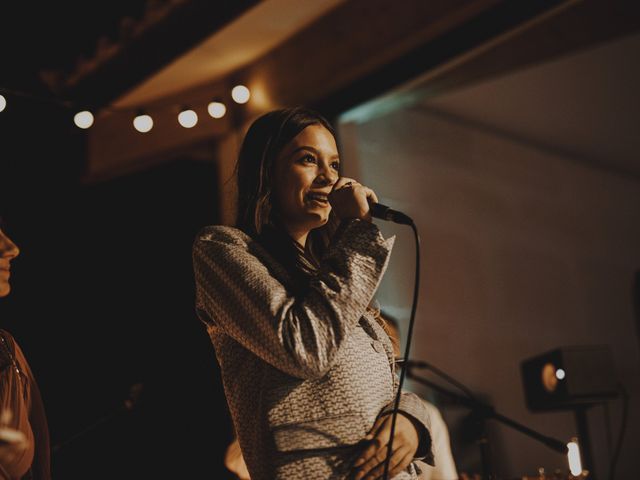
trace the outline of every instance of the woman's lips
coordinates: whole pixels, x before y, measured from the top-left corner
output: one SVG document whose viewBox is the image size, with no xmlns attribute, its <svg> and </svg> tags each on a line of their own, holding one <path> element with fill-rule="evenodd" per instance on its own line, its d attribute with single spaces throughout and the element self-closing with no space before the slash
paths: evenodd
<svg viewBox="0 0 640 480">
<path fill-rule="evenodd" d="M 307 203 L 308 203 L 325 208 L 329 207 L 329 203 L 327 199 L 326 198 L 322 199 L 322 198 L 307 197 Z"/>
<path fill-rule="evenodd" d="M 305 195 L 306 200 L 311 202 L 315 202 L 322 205 L 328 205 L 328 195 L 325 193 L 314 192 L 310 192 Z"/>
</svg>

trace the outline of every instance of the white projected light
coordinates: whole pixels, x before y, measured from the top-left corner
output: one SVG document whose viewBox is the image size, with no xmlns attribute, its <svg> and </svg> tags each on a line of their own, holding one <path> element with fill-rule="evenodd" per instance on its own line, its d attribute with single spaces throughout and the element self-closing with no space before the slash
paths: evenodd
<svg viewBox="0 0 640 480">
<path fill-rule="evenodd" d="M 558 369 L 557 369 L 555 373 L 556 377 L 558 380 L 562 380 L 565 378 L 566 374 L 564 370 L 560 368 Z"/>
<path fill-rule="evenodd" d="M 236 85 L 232 90 L 231 94 L 234 101 L 239 104 L 243 104 L 249 101 L 250 97 L 250 91 L 246 86 L 242 85 Z"/>
<path fill-rule="evenodd" d="M 7 103 L 5 97 L 2 95 L 0 95 L 0 112 L 2 112 L 6 107 Z"/>
<path fill-rule="evenodd" d="M 582 473 L 582 469 L 579 446 L 576 439 L 572 438 L 568 445 L 567 443 L 568 453 L 567 453 L 570 471 L 573 476 L 577 476 Z"/>
<path fill-rule="evenodd" d="M 178 121 L 182 127 L 187 128 L 191 128 L 196 125 L 198 121 L 198 117 L 195 111 L 190 109 L 182 110 L 178 116 Z"/>
<path fill-rule="evenodd" d="M 74 122 L 76 126 L 82 129 L 86 129 L 90 128 L 93 124 L 94 118 L 93 114 L 89 111 L 82 111 L 75 114 L 74 118 Z"/>
<path fill-rule="evenodd" d="M 150 131 L 153 127 L 154 123 L 152 117 L 146 114 L 139 114 L 134 118 L 133 123 L 134 127 L 138 132 L 142 133 L 146 133 Z"/>
</svg>

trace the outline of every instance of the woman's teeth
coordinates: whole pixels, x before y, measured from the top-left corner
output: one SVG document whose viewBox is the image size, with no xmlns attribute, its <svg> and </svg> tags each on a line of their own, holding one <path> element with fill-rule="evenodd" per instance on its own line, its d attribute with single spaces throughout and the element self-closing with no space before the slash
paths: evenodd
<svg viewBox="0 0 640 480">
<path fill-rule="evenodd" d="M 326 194 L 308 193 L 310 194 L 307 194 L 307 199 L 317 201 L 322 203 L 326 203 L 328 202 L 328 198 Z"/>
</svg>

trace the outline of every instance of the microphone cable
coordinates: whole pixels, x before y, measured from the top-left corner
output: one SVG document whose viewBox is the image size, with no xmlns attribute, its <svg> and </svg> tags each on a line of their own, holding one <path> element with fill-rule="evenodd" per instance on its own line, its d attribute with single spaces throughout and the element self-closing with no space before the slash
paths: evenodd
<svg viewBox="0 0 640 480">
<path fill-rule="evenodd" d="M 403 357 L 406 361 L 409 357 L 410 350 L 419 294 L 420 266 L 420 236 L 414 222 L 409 219 L 411 221 L 406 223 L 411 227 L 414 234 L 416 255 L 415 268 L 414 293 L 405 349 Z M 399 411 L 399 406 L 408 363 L 404 361 L 401 366 L 400 377 L 397 391 L 392 412 L 392 416 L 389 443 L 387 444 L 388 450 L 385 461 L 383 479 L 388 480 L 390 464 L 392 453 L 393 442 L 397 415 Z"/>
</svg>

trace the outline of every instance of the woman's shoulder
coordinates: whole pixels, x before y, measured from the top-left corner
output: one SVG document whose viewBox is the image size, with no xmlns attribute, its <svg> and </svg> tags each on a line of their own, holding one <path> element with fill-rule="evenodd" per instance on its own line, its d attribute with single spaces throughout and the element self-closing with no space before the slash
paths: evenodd
<svg viewBox="0 0 640 480">
<path fill-rule="evenodd" d="M 245 246 L 250 242 L 251 238 L 246 233 L 239 229 L 234 227 L 222 225 L 212 225 L 202 228 L 196 237 L 196 243 L 205 242 L 212 242 L 230 245 Z"/>
<path fill-rule="evenodd" d="M 4 369 L 5 366 L 11 364 L 13 359 L 16 355 L 16 349 L 19 348 L 13 336 L 8 332 L 6 330 L 0 329 L 0 369 Z"/>
<path fill-rule="evenodd" d="M 202 228 L 196 237 L 196 241 L 232 243 L 240 241 L 246 243 L 251 239 L 248 235 L 238 228 L 225 225 L 209 225 Z"/>
<path fill-rule="evenodd" d="M 17 343 L 12 335 L 7 331 L 3 329 L 0 329 L 0 341 L 4 341 L 7 342 L 13 349 Z"/>
<path fill-rule="evenodd" d="M 204 227 L 197 235 L 193 247 L 193 256 L 195 268 L 212 263 L 222 264 L 229 268 L 239 267 L 244 270 L 258 266 L 263 267 L 265 263 L 270 264 L 274 262 L 269 255 L 259 243 L 243 231 L 234 227 L 218 225 Z"/>
</svg>

